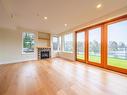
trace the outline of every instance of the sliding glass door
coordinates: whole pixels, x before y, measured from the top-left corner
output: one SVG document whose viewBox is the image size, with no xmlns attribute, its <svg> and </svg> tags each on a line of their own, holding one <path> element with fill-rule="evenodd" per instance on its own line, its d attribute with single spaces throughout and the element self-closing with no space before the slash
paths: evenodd
<svg viewBox="0 0 127 95">
<path fill-rule="evenodd" d="M 127 20 L 123 20 L 125 21 L 122 21 L 110 24 L 107 25 L 108 39 L 108 52 L 107 65 L 119 68 L 127 69 Z"/>
<path fill-rule="evenodd" d="M 120 72 L 127 74 L 127 15 L 120 17 L 94 26 L 88 27 L 84 29 L 80 30 L 77 32 L 76 33 L 76 59 L 79 61 L 86 62 L 87 64 L 91 64 L 93 65 L 102 67 L 108 69 Z M 79 32 L 82 31 L 84 32 Z"/>
<path fill-rule="evenodd" d="M 88 53 L 89 57 L 88 55 L 88 61 L 91 62 L 99 64 L 101 63 L 101 27 L 97 27 L 99 28 L 96 28 L 88 30 L 89 35 L 88 33 L 89 36 L 88 39 L 89 37 L 88 42 L 89 40 L 88 44 L 89 48 L 88 46 Z"/>
<path fill-rule="evenodd" d="M 76 54 L 76 58 L 77 60 L 81 60 L 84 61 L 85 59 L 85 32 L 78 32 L 76 34 L 77 38 L 76 42 L 77 43 L 76 46 L 77 44 L 76 48 L 77 46 L 76 50 L 77 48 L 76 52 L 77 50 Z"/>
<path fill-rule="evenodd" d="M 101 65 L 100 62 L 101 64 L 101 27 L 96 27 L 98 28 L 94 28 L 81 32 L 77 32 L 76 35 L 76 59 L 80 61 L 84 61 L 89 63 L 93 63 Z"/>
</svg>

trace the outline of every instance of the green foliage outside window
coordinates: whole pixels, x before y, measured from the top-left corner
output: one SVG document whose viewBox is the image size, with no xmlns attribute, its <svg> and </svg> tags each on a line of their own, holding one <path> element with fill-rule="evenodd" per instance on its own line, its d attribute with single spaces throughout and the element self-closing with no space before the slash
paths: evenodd
<svg viewBox="0 0 127 95">
<path fill-rule="evenodd" d="M 34 38 L 34 34 L 32 33 L 23 33 L 23 52 L 27 52 L 26 53 L 30 52 L 34 52 L 34 44 L 35 46 Z"/>
</svg>

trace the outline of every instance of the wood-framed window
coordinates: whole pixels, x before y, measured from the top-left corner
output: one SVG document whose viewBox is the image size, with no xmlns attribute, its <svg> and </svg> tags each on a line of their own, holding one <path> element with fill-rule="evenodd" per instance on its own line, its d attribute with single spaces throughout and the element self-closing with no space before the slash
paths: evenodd
<svg viewBox="0 0 127 95">
<path fill-rule="evenodd" d="M 95 27 L 88 29 L 88 61 L 92 63 L 102 64 L 101 63 L 101 31 L 102 33 L 101 29 L 102 31 L 101 26 L 96 26 L 98 27 Z"/>
<path fill-rule="evenodd" d="M 126 15 L 106 21 L 102 23 L 85 28 L 80 30 L 76 31 L 76 38 L 75 42 L 77 46 L 77 40 L 78 36 L 77 36 L 80 31 L 85 31 L 85 38 L 84 36 L 85 42 L 85 47 L 81 49 L 86 51 L 84 51 L 85 55 L 85 61 L 81 61 L 83 62 L 94 65 L 102 67 L 108 69 L 116 71 L 127 74 L 127 15 Z M 78 48 L 76 45 L 76 57 L 78 52 L 77 50 Z M 79 61 L 81 60 L 76 60 Z"/>
<path fill-rule="evenodd" d="M 85 31 L 80 31 L 76 33 L 76 60 L 83 62 L 81 61 L 85 62 L 86 59 L 85 54 Z"/>
</svg>

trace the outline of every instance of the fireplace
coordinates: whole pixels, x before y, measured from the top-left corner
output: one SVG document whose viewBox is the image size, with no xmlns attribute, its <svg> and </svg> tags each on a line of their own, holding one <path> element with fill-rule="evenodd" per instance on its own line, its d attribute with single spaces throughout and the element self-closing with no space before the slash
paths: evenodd
<svg viewBox="0 0 127 95">
<path fill-rule="evenodd" d="M 50 58 L 51 56 L 51 49 L 49 48 L 38 48 L 38 58 L 39 60 L 44 59 Z"/>
<path fill-rule="evenodd" d="M 41 59 L 48 58 L 49 58 L 49 51 L 41 51 Z"/>
</svg>

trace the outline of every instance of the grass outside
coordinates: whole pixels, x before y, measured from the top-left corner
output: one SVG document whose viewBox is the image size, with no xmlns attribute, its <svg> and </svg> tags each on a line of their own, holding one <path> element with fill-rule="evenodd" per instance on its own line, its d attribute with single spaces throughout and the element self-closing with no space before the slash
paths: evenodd
<svg viewBox="0 0 127 95">
<path fill-rule="evenodd" d="M 83 54 L 79 54 L 78 53 L 77 58 L 80 59 L 84 60 L 84 58 L 85 58 Z"/>
<path fill-rule="evenodd" d="M 89 56 L 89 61 L 99 63 L 101 63 L 101 60 L 99 56 Z"/>
<path fill-rule="evenodd" d="M 109 65 L 117 67 L 127 69 L 127 60 L 116 58 L 110 58 L 112 57 L 108 58 L 108 65 Z M 90 61 L 99 63 L 100 61 L 100 57 L 96 56 L 90 56 L 89 59 Z M 80 59 L 84 59 L 84 55 L 78 55 L 77 58 Z"/>
</svg>

